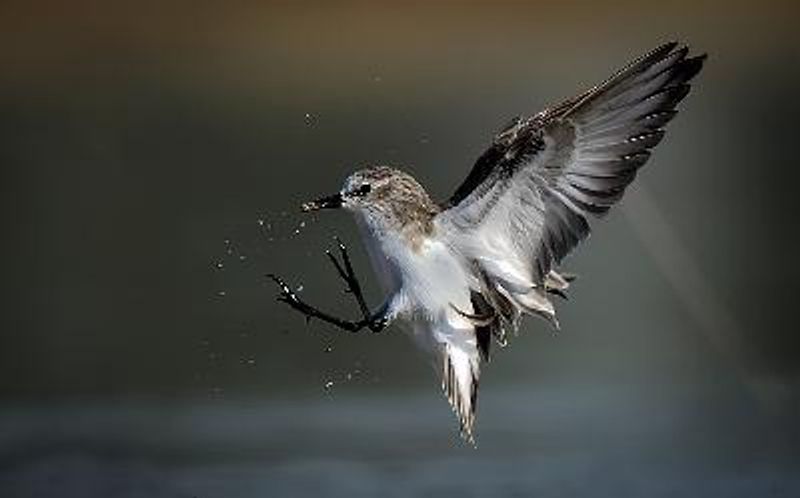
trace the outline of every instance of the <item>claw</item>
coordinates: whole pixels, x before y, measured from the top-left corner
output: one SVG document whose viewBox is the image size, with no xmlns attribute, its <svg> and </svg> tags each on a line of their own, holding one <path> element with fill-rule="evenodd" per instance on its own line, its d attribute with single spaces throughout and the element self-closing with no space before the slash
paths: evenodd
<svg viewBox="0 0 800 498">
<path fill-rule="evenodd" d="M 281 292 L 277 300 L 285 303 L 305 316 L 307 323 L 314 317 L 350 332 L 356 332 L 367 326 L 372 332 L 378 332 L 384 329 L 389 321 L 382 319 L 377 319 L 370 312 L 362 294 L 360 285 L 352 266 L 346 247 L 338 237 L 334 235 L 334 240 L 338 247 L 341 257 L 341 262 L 329 249 L 324 252 L 335 268 L 338 274 L 345 282 L 347 286 L 344 291 L 354 296 L 362 313 L 363 318 L 357 321 L 345 320 L 321 311 L 301 300 L 292 290 L 284 280 L 272 273 L 266 275 L 280 287 Z"/>
<path fill-rule="evenodd" d="M 273 280 L 280 288 L 280 295 L 276 299 L 281 302 L 285 303 L 295 308 L 302 303 L 301 302 L 295 293 L 291 289 L 286 282 L 276 275 L 274 274 L 268 274 L 267 276 Z"/>
<path fill-rule="evenodd" d="M 271 278 L 281 289 L 283 293 L 291 293 L 291 291 L 287 284 L 281 278 L 274 274 L 270 273 L 271 274 L 267 274 L 267 277 Z"/>
<path fill-rule="evenodd" d="M 371 321 L 368 325 L 369 329 L 374 333 L 380 332 L 386 327 L 388 320 L 384 318 Z"/>
<path fill-rule="evenodd" d="M 347 250 L 345 245 L 344 244 L 338 236 L 334 236 L 333 238 L 337 245 L 339 249 L 339 250 L 343 252 Z"/>
</svg>

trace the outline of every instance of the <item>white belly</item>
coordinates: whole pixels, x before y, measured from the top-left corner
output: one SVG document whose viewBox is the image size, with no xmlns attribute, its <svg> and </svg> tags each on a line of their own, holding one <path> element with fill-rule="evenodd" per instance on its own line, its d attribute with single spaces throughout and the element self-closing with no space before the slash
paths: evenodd
<svg viewBox="0 0 800 498">
<path fill-rule="evenodd" d="M 454 252 L 450 246 L 435 237 L 429 237 L 413 248 L 402 235 L 377 232 L 361 217 L 359 224 L 363 230 L 368 253 L 379 280 L 388 294 L 388 302 L 392 317 L 406 322 L 419 344 L 425 346 L 441 342 L 447 337 L 437 337 L 443 334 L 449 336 L 452 330 L 472 330 L 472 324 L 457 312 L 454 307 L 466 313 L 473 313 L 469 289 L 476 286 L 476 280 L 459 254 Z"/>
<path fill-rule="evenodd" d="M 452 311 L 452 305 L 467 312 L 471 311 L 469 277 L 461 261 L 448 246 L 434 239 L 429 239 L 422 243 L 418 251 L 404 250 L 395 251 L 394 255 L 401 279 L 400 291 L 407 303 L 408 310 L 414 313 L 420 313 L 433 320 L 440 319 L 442 314 Z"/>
</svg>

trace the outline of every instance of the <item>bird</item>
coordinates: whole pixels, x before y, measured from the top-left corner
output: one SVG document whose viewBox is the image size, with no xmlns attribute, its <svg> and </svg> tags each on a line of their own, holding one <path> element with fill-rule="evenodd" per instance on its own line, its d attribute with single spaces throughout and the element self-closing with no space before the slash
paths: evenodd
<svg viewBox="0 0 800 498">
<path fill-rule="evenodd" d="M 461 437 L 474 446 L 477 398 L 482 366 L 489 362 L 492 342 L 503 348 L 526 315 L 538 316 L 559 330 L 554 297 L 564 298 L 575 276 L 561 270 L 560 262 L 589 235 L 592 226 L 616 204 L 664 136 L 666 125 L 677 115 L 676 107 L 690 92 L 690 82 L 703 67 L 707 54 L 689 55 L 689 48 L 674 41 L 661 45 L 630 62 L 606 80 L 573 97 L 530 116 L 513 118 L 494 138 L 447 201 L 435 202 L 417 180 L 402 170 L 386 165 L 369 166 L 349 174 L 339 192 L 301 205 L 304 212 L 341 208 L 354 214 L 374 270 L 386 296 L 375 312 L 369 309 L 344 244 L 337 239 L 339 256 L 327 250 L 327 255 L 357 301 L 362 317 L 356 321 L 339 318 L 306 303 L 278 275 L 270 275 L 280 287 L 279 299 L 311 319 L 318 319 L 348 331 L 382 331 L 391 323 L 402 324 L 419 347 L 428 352 L 440 377 L 442 389 L 457 419 Z"/>
</svg>

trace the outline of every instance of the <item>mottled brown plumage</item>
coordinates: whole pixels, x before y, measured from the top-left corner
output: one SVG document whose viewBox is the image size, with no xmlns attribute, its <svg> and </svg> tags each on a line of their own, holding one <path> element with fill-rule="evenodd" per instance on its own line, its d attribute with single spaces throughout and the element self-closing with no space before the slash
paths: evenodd
<svg viewBox="0 0 800 498">
<path fill-rule="evenodd" d="M 371 219 L 377 220 L 383 229 L 401 233 L 413 247 L 418 248 L 423 238 L 432 235 L 434 228 L 433 219 L 442 209 L 433 201 L 422 186 L 409 174 L 389 166 L 376 166 L 355 172 L 348 180 L 349 187 L 356 190 L 361 184 L 370 186 L 369 191 L 358 200 Z"/>
</svg>

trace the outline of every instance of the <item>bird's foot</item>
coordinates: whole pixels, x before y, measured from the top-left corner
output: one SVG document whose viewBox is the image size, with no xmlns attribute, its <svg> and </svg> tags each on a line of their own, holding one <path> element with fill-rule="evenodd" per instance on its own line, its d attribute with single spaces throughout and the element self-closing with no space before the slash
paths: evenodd
<svg viewBox="0 0 800 498">
<path fill-rule="evenodd" d="M 268 275 L 279 287 L 280 293 L 277 299 L 287 304 L 294 309 L 305 315 L 307 321 L 316 318 L 351 332 L 356 332 L 366 327 L 375 333 L 384 329 L 389 321 L 380 315 L 374 315 L 370 312 L 363 295 L 359 281 L 354 271 L 345 246 L 337 236 L 336 241 L 340 255 L 341 261 L 328 249 L 326 255 L 334 266 L 338 274 L 346 283 L 346 291 L 355 297 L 362 315 L 362 319 L 357 321 L 346 320 L 334 316 L 304 302 L 297 295 L 284 280 L 273 274 Z"/>
</svg>

